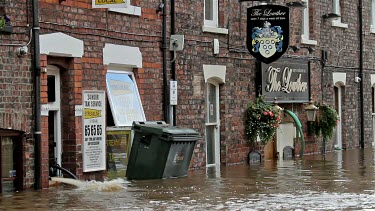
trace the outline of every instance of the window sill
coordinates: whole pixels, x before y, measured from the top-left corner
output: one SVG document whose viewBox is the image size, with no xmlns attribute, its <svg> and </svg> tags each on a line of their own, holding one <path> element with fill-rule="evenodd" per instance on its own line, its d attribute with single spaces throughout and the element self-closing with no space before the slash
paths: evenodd
<svg viewBox="0 0 375 211">
<path fill-rule="evenodd" d="M 137 16 L 141 16 L 141 7 L 133 6 L 130 5 L 129 7 L 125 8 L 109 8 L 109 11 L 114 12 L 125 14 Z"/>
<path fill-rule="evenodd" d="M 306 39 L 302 37 L 301 38 L 301 44 L 313 45 L 317 45 L 317 41 L 315 40 Z"/>
<path fill-rule="evenodd" d="M 228 34 L 228 29 L 222 28 L 213 27 L 207 26 L 202 26 L 202 30 L 203 32 L 207 32 L 219 34 Z"/>
<path fill-rule="evenodd" d="M 333 20 L 332 22 L 332 26 L 335 27 L 344 28 L 348 28 L 348 24 L 342 23 L 341 21 Z"/>
<path fill-rule="evenodd" d="M 373 25 L 371 25 L 370 28 L 370 32 L 371 34 L 375 34 L 375 29 Z"/>
</svg>

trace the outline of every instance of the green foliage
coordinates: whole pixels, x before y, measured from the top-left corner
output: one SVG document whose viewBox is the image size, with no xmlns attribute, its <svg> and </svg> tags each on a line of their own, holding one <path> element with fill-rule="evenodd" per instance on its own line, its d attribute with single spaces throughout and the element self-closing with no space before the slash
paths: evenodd
<svg viewBox="0 0 375 211">
<path fill-rule="evenodd" d="M 319 114 L 316 122 L 311 122 L 311 130 L 314 131 L 315 135 L 318 136 L 322 135 L 323 139 L 327 139 L 332 138 L 334 129 L 337 124 L 338 120 L 338 115 L 335 109 L 330 106 L 326 105 L 318 105 L 319 109 Z"/>
<path fill-rule="evenodd" d="M 262 143 L 265 144 L 272 139 L 276 132 L 276 130 L 279 125 L 280 121 L 279 110 L 275 108 L 272 104 L 264 102 L 263 97 L 257 97 L 253 102 L 249 103 L 245 112 L 245 130 L 248 140 L 252 143 L 256 141 L 257 136 L 259 136 Z"/>
<path fill-rule="evenodd" d="M 338 119 L 338 115 L 335 109 L 327 105 L 321 105 L 319 108 L 320 113 L 319 120 L 319 126 L 322 136 L 324 139 L 331 138 L 333 135 L 333 131 L 334 129 L 337 124 Z"/>
<path fill-rule="evenodd" d="M 0 16 L 0 29 L 2 29 L 6 24 L 6 19 L 5 21 L 4 17 Z"/>
</svg>

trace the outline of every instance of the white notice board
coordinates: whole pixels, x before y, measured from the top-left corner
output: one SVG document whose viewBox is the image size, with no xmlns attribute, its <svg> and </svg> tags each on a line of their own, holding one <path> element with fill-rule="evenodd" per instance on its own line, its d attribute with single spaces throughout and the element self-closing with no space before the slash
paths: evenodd
<svg viewBox="0 0 375 211">
<path fill-rule="evenodd" d="M 138 91 L 136 84 L 131 78 L 132 75 L 127 73 L 122 72 L 108 72 L 106 76 L 106 80 L 108 97 L 109 103 L 111 108 L 112 114 L 114 120 L 115 126 L 132 126 L 133 121 L 146 121 L 146 120 Z"/>
<path fill-rule="evenodd" d="M 83 90 L 83 127 L 82 131 L 83 135 L 82 151 L 83 157 L 83 172 L 90 172 L 95 171 L 106 170 L 106 148 L 105 131 L 106 127 L 105 122 L 106 118 L 105 99 L 105 91 L 93 91 Z"/>
</svg>

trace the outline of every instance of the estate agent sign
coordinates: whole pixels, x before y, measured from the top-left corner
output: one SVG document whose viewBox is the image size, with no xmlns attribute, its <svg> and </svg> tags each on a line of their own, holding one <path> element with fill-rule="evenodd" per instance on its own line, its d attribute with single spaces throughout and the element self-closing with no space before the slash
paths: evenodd
<svg viewBox="0 0 375 211">
<path fill-rule="evenodd" d="M 89 172 L 102 170 L 106 170 L 106 157 L 105 124 L 105 115 L 106 111 L 105 106 L 105 91 L 94 91 L 84 90 L 83 93 L 83 141 L 82 145 L 83 163 L 83 172 Z"/>
<path fill-rule="evenodd" d="M 251 55 L 252 55 L 260 61 L 264 63 L 268 64 L 277 60 L 285 53 L 288 48 L 289 42 L 289 8 L 284 6 L 276 5 L 262 5 L 253 7 L 247 9 L 247 47 Z"/>
<path fill-rule="evenodd" d="M 260 94 L 264 96 L 265 101 L 270 102 L 274 102 L 275 100 L 279 103 L 296 103 L 309 102 L 310 92 L 309 67 L 308 62 L 300 59 L 289 59 L 287 60 L 279 60 L 271 64 L 267 64 L 259 63 L 257 81 L 261 82 L 258 86 L 258 90 L 260 90 Z"/>
<path fill-rule="evenodd" d="M 125 8 L 129 5 L 127 4 L 129 0 L 92 0 L 92 8 Z"/>
</svg>

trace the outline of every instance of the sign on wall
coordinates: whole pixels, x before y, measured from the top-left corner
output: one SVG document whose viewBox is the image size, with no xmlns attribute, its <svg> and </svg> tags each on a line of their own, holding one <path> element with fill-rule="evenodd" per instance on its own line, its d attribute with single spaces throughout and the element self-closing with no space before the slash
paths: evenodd
<svg viewBox="0 0 375 211">
<path fill-rule="evenodd" d="M 95 171 L 106 170 L 106 152 L 105 129 L 106 128 L 105 121 L 105 116 L 106 112 L 105 105 L 105 91 L 92 91 L 84 90 L 83 93 L 83 127 L 82 131 L 83 135 L 82 151 L 83 157 L 83 172 L 90 172 Z"/>
<path fill-rule="evenodd" d="M 257 69 L 258 73 L 257 77 L 257 81 L 262 82 L 257 84 L 257 89 L 267 102 L 275 102 L 275 98 L 278 103 L 296 103 L 309 102 L 310 93 L 309 66 L 307 61 L 300 59 L 288 59 L 284 60 L 279 60 L 270 64 L 258 63 L 258 67 Z"/>
<path fill-rule="evenodd" d="M 129 0 L 92 0 L 92 7 L 95 8 L 126 8 Z"/>
<path fill-rule="evenodd" d="M 288 48 L 289 42 L 289 8 L 284 6 L 276 5 L 258 5 L 260 6 L 251 7 L 247 9 L 247 47 L 251 55 L 252 55 L 257 59 L 262 62 L 268 64 L 277 60 L 285 53 Z"/>
</svg>

